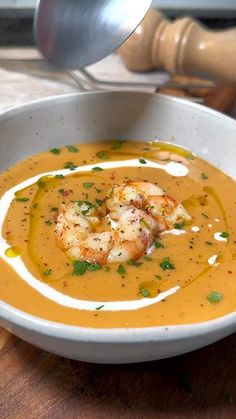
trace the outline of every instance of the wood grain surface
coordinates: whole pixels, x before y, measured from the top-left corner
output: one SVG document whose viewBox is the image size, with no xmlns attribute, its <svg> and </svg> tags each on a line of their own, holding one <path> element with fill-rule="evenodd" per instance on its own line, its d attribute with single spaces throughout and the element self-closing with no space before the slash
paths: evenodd
<svg viewBox="0 0 236 419">
<path fill-rule="evenodd" d="M 170 359 L 147 363 L 123 365 L 104 365 L 88 364 L 65 359 L 44 352 L 24 342 L 1 329 L 0 334 L 0 419 L 19 418 L 110 418 L 168 418 L 175 419 L 184 418 L 198 419 L 202 418 L 217 419 L 225 418 L 230 419 L 236 418 L 236 334 L 206 348 L 185 355 Z"/>
</svg>

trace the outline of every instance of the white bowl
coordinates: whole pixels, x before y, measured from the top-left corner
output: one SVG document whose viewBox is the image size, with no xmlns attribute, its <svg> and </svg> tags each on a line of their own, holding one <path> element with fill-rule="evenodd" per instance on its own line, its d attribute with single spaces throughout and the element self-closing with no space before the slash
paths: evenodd
<svg viewBox="0 0 236 419">
<path fill-rule="evenodd" d="M 126 92 L 100 92 L 62 96 L 36 102 L 7 112 L 0 117 L 0 169 L 2 170 L 31 154 L 69 143 L 88 142 L 95 140 L 121 138 L 140 140 L 156 139 L 178 144 L 188 148 L 220 168 L 236 179 L 236 122 L 228 117 L 203 107 L 182 100 L 159 95 Z M 223 338 L 236 330 L 236 311 L 211 321 L 177 326 L 169 325 L 162 327 L 106 329 L 97 329 L 71 326 L 45 320 L 32 316 L 0 301 L 0 324 L 5 328 L 22 339 L 50 352 L 77 360 L 102 363 L 121 363 L 136 362 L 160 359 L 184 353 L 204 346 Z"/>
</svg>

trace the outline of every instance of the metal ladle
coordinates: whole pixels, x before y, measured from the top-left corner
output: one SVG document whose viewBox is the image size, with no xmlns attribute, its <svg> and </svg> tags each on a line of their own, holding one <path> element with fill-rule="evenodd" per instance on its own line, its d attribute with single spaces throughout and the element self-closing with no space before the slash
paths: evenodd
<svg viewBox="0 0 236 419">
<path fill-rule="evenodd" d="M 151 0 L 40 0 L 37 4 L 34 21 L 34 30 L 36 42 L 40 51 L 46 59 L 53 64 L 68 69 L 77 69 L 82 68 L 100 60 L 119 47 L 131 34 L 139 24 L 147 12 L 151 4 Z"/>
</svg>

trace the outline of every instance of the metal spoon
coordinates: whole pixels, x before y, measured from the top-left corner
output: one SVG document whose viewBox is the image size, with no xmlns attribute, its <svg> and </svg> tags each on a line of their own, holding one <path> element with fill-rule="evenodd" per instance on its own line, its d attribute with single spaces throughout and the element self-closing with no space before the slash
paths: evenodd
<svg viewBox="0 0 236 419">
<path fill-rule="evenodd" d="M 37 5 L 34 21 L 34 30 L 36 42 L 41 52 L 46 59 L 55 65 L 69 69 L 76 69 L 84 67 L 93 63 L 105 57 L 121 45 L 130 35 L 136 28 L 147 12 L 151 4 L 151 0 L 40 0 Z"/>
</svg>

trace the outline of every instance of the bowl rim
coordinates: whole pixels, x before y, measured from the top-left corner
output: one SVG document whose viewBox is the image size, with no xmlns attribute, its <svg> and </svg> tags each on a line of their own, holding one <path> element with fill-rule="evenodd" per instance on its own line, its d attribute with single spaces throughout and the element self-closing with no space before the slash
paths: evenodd
<svg viewBox="0 0 236 419">
<path fill-rule="evenodd" d="M 116 343 L 134 343 L 132 342 L 162 341 L 191 338 L 207 335 L 223 329 L 230 329 L 231 332 L 236 331 L 236 310 L 224 315 L 208 321 L 199 322 L 176 325 L 169 324 L 162 326 L 126 327 L 107 327 L 107 328 L 83 326 L 77 326 L 48 320 L 28 313 L 0 300 L 0 318 L 3 324 L 8 323 L 15 326 L 30 330 L 32 332 L 39 333 L 46 336 L 80 342 L 96 342 L 105 343 L 109 342 Z M 232 118 L 205 106 L 184 99 L 166 96 L 162 94 L 145 92 L 115 91 L 98 91 L 94 92 L 86 92 L 72 93 L 52 96 L 27 103 L 21 106 L 16 106 L 9 109 L 0 114 L 0 123 L 5 120 L 25 112 L 43 108 L 45 104 L 73 102 L 86 96 L 102 95 L 123 96 L 124 94 L 136 96 L 145 96 L 154 97 L 161 101 L 168 103 L 173 102 L 178 104 L 196 109 L 200 112 L 208 113 L 222 120 L 231 125 L 236 131 L 236 121 Z"/>
</svg>

